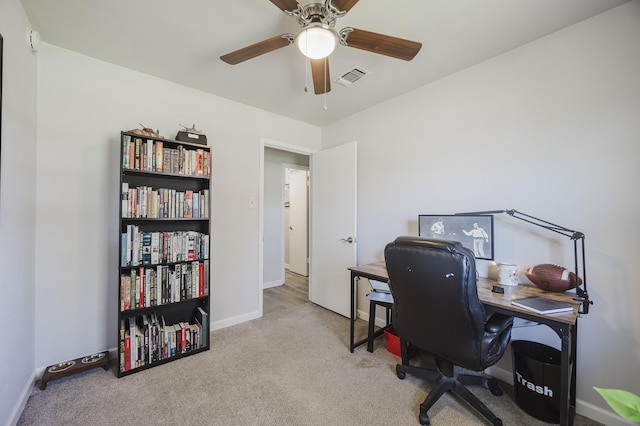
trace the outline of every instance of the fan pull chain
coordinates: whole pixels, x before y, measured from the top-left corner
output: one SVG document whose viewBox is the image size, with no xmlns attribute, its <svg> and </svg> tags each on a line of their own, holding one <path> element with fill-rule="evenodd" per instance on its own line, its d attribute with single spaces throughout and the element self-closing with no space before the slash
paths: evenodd
<svg viewBox="0 0 640 426">
<path fill-rule="evenodd" d="M 327 63 L 328 61 L 325 57 L 324 64 L 324 104 L 322 108 L 324 111 L 328 111 L 327 100 Z"/>
<path fill-rule="evenodd" d="M 304 54 L 305 72 L 305 86 L 304 90 L 306 94 L 307 93 L 309 89 L 308 90 L 309 83 L 308 76 L 308 72 L 311 65 L 311 60 L 305 55 Z M 305 38 L 305 48 L 308 53 L 308 38 L 309 37 Z"/>
<path fill-rule="evenodd" d="M 307 93 L 308 91 L 308 82 L 309 84 L 308 75 L 310 73 L 308 73 L 310 65 L 310 61 L 309 59 L 305 57 L 304 59 L 305 77 L 305 83 L 304 92 Z"/>
</svg>

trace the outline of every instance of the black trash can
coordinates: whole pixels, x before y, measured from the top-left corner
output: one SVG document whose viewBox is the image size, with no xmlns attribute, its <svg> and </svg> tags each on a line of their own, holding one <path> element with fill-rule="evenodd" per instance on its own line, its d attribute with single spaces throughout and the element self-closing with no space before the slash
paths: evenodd
<svg viewBox="0 0 640 426">
<path fill-rule="evenodd" d="M 550 423 L 559 423 L 559 419 L 561 396 L 560 381 L 561 383 L 560 365 L 561 355 L 560 351 L 545 345 L 535 342 L 521 340 L 511 342 L 514 379 L 514 396 L 516 404 L 524 411 L 537 419 Z"/>
</svg>

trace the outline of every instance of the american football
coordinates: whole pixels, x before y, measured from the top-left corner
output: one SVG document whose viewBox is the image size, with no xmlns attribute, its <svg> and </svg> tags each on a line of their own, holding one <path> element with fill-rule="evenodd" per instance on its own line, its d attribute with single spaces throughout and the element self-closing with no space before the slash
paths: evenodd
<svg viewBox="0 0 640 426">
<path fill-rule="evenodd" d="M 558 292 L 562 292 L 576 287 L 576 274 L 561 266 L 552 264 L 541 264 L 530 267 L 525 272 L 525 274 L 530 281 L 538 287 L 544 290 Z M 582 285 L 582 279 L 578 278 L 578 286 Z"/>
</svg>

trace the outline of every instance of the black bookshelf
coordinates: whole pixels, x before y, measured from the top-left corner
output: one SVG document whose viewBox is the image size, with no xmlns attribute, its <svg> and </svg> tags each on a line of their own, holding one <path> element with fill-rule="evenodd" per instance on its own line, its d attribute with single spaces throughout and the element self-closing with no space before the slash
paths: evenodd
<svg viewBox="0 0 640 426">
<path fill-rule="evenodd" d="M 119 229 L 120 233 L 118 279 L 118 320 L 119 354 L 117 376 L 121 377 L 183 358 L 209 349 L 210 293 L 210 218 L 211 146 L 146 136 L 131 132 L 121 132 Z"/>
</svg>

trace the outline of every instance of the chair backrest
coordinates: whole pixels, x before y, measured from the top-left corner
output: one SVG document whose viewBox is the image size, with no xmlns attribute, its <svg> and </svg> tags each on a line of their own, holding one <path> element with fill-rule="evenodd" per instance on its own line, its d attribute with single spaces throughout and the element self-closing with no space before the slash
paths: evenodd
<svg viewBox="0 0 640 426">
<path fill-rule="evenodd" d="M 485 362 L 482 358 L 482 342 L 485 332 L 486 313 L 477 295 L 475 260 L 473 253 L 457 242 L 415 237 L 399 237 L 393 242 L 388 244 L 385 249 L 385 257 L 394 304 L 393 309 L 393 324 L 397 333 L 418 347 L 440 358 L 476 371 L 485 368 Z"/>
</svg>

